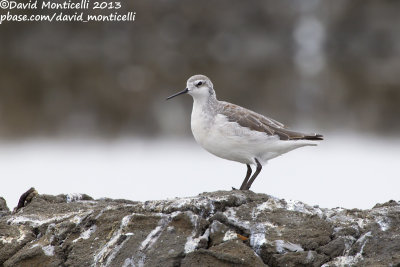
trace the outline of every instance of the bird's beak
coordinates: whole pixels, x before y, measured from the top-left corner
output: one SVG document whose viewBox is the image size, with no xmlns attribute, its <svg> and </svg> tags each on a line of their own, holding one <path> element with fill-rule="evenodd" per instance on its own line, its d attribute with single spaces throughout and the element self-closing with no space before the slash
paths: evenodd
<svg viewBox="0 0 400 267">
<path fill-rule="evenodd" d="M 182 91 L 170 96 L 165 99 L 168 100 L 179 95 L 187 93 L 189 91 L 187 87 L 186 89 L 185 89 Z"/>
</svg>

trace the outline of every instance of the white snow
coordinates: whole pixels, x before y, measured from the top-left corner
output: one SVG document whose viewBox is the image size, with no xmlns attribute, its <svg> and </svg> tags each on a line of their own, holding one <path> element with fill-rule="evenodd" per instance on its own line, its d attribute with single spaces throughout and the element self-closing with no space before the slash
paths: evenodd
<svg viewBox="0 0 400 267">
<path fill-rule="evenodd" d="M 286 209 L 288 210 L 295 211 L 311 215 L 317 215 L 321 218 L 322 218 L 323 212 L 320 208 L 315 208 L 296 200 L 288 200 L 287 202 Z"/>
<path fill-rule="evenodd" d="M 27 223 L 33 227 L 37 227 L 44 224 L 49 223 L 53 223 L 65 220 L 66 219 L 74 216 L 78 216 L 76 219 L 75 217 L 71 220 L 75 220 L 79 221 L 79 215 L 83 215 L 79 212 L 68 212 L 70 213 L 60 214 L 55 214 L 51 217 L 42 217 L 34 215 L 18 216 L 14 216 L 14 217 L 7 220 L 7 222 L 14 225 L 23 224 Z M 86 214 L 91 212 L 92 211 L 88 211 Z"/>
<path fill-rule="evenodd" d="M 391 220 L 389 216 L 388 218 L 388 207 L 381 207 L 377 209 L 372 210 L 374 211 L 372 213 L 375 221 L 380 227 L 382 231 L 387 231 L 391 226 Z M 400 211 L 400 207 L 397 207 L 397 210 Z M 392 210 L 395 207 L 391 207 Z"/>
<path fill-rule="evenodd" d="M 368 240 L 368 238 L 372 236 L 371 232 L 367 232 L 367 233 L 361 236 L 356 242 L 357 243 L 362 243 L 360 250 L 356 255 L 352 256 L 348 255 L 348 249 L 345 253 L 345 256 L 340 256 L 335 258 L 331 261 L 322 265 L 321 267 L 342 266 L 352 266 L 356 264 L 359 261 L 363 259 L 362 253 L 365 245 Z"/>
<path fill-rule="evenodd" d="M 4 244 L 5 243 L 12 243 L 14 240 L 19 243 L 23 241 L 26 237 L 26 231 L 22 228 L 20 227 L 18 228 L 19 234 L 18 238 L 12 237 L 10 237 L 0 236 L 0 242 Z"/>
<path fill-rule="evenodd" d="M 389 229 L 390 228 L 390 224 L 388 220 L 389 219 L 383 218 L 379 218 L 376 222 L 378 223 L 382 231 L 385 231 Z"/>
<path fill-rule="evenodd" d="M 224 243 L 225 242 L 230 240 L 234 240 L 238 238 L 237 233 L 231 230 L 228 230 L 225 234 L 223 238 Z"/>
<path fill-rule="evenodd" d="M 239 219 L 236 216 L 236 211 L 232 208 L 227 208 L 223 213 L 227 218 L 229 223 L 235 226 L 240 227 L 247 229 L 250 229 L 251 224 L 250 221 L 247 221 Z"/>
<path fill-rule="evenodd" d="M 275 209 L 284 208 L 284 206 L 281 202 L 281 200 L 271 197 L 266 201 L 256 206 L 257 207 L 253 210 L 252 215 L 253 219 L 257 218 L 263 211 L 270 211 Z"/>
<path fill-rule="evenodd" d="M 125 259 L 123 266 L 129 266 L 140 267 L 144 266 L 146 258 L 146 254 L 147 250 L 151 248 L 155 243 L 164 230 L 169 228 L 167 226 L 174 217 L 182 212 L 177 211 L 172 213 L 168 215 L 162 214 L 158 214 L 161 218 L 156 227 L 148 234 L 139 247 L 139 250 L 130 258 Z M 108 257 L 107 264 L 111 262 L 112 257 Z M 128 238 L 134 234 L 132 233 L 127 233 Z M 115 255 L 117 250 L 115 250 L 114 255 Z M 121 245 L 118 247 L 122 247 L 122 243 Z M 97 262 L 93 265 L 95 266 Z M 154 204 L 149 204 L 152 205 Z"/>
<path fill-rule="evenodd" d="M 91 234 L 92 234 L 97 231 L 97 227 L 96 225 L 92 225 L 90 228 L 81 233 L 81 235 L 77 238 L 72 241 L 73 242 L 75 243 L 76 242 L 80 240 L 80 239 L 84 239 L 85 240 L 90 238 Z"/>
<path fill-rule="evenodd" d="M 83 194 L 75 193 L 69 193 L 68 195 L 67 193 L 66 199 L 67 203 L 73 202 L 81 200 L 83 196 L 81 195 Z"/>
<path fill-rule="evenodd" d="M 279 253 L 284 253 L 288 251 L 293 252 L 297 252 L 304 251 L 304 249 L 298 244 L 293 244 L 293 243 L 282 240 L 275 240 L 276 251 Z"/>
<path fill-rule="evenodd" d="M 196 249 L 197 249 L 201 239 L 205 238 L 208 239 L 209 235 L 209 229 L 207 229 L 205 233 L 201 236 L 197 237 L 195 237 L 197 230 L 199 218 L 199 216 L 190 211 L 185 212 L 185 213 L 190 219 L 193 226 L 193 230 L 190 236 L 188 236 L 184 248 L 185 253 L 187 254 L 194 251 Z"/>
<path fill-rule="evenodd" d="M 120 225 L 117 231 L 115 231 L 113 235 L 109 241 L 102 247 L 98 253 L 94 255 L 94 262 L 93 266 L 99 263 L 103 263 L 104 259 L 108 256 L 107 260 L 106 265 L 110 262 L 115 254 L 130 237 L 129 235 L 121 244 L 117 245 L 116 244 L 118 240 L 122 234 L 124 229 L 127 225 L 131 219 L 132 215 L 128 215 L 124 217 L 123 217 L 121 221 Z"/>
<path fill-rule="evenodd" d="M 187 254 L 194 251 L 197 247 L 199 242 L 199 240 L 198 238 L 188 237 L 186 242 L 184 248 L 185 253 Z"/>
<path fill-rule="evenodd" d="M 54 246 L 48 245 L 43 247 L 42 248 L 42 249 L 45 255 L 48 256 L 54 256 Z"/>
<path fill-rule="evenodd" d="M 144 250 L 152 246 L 157 240 L 162 230 L 163 229 L 161 225 L 159 225 L 149 233 L 144 241 L 143 240 L 140 246 L 140 250 Z"/>
<path fill-rule="evenodd" d="M 134 260 L 130 258 L 128 258 L 126 259 L 125 260 L 123 264 L 122 267 L 135 267 Z"/>
<path fill-rule="evenodd" d="M 308 251 L 306 259 L 309 263 L 310 262 L 314 259 L 314 256 L 311 250 L 309 251 Z"/>
<path fill-rule="evenodd" d="M 152 230 L 142 242 L 140 246 L 140 250 L 146 250 L 152 247 L 154 244 L 158 239 L 162 232 L 166 227 L 173 217 L 174 217 L 181 212 L 175 212 L 167 216 L 163 214 L 158 214 L 162 217 L 161 218 L 156 228 Z"/>
<path fill-rule="evenodd" d="M 0 238 L 0 242 L 4 243 L 2 244 L 8 243 L 12 243 L 13 239 L 14 240 L 16 239 L 12 237 L 5 237 L 1 236 Z"/>
<path fill-rule="evenodd" d="M 77 225 L 81 223 L 82 221 L 82 217 L 77 215 L 75 216 L 74 217 L 69 220 Z"/>
<path fill-rule="evenodd" d="M 199 244 L 199 242 L 203 239 L 208 239 L 210 232 L 208 228 L 203 235 L 196 238 L 194 237 L 194 233 L 192 233 L 192 235 L 187 238 L 187 241 L 184 248 L 186 254 L 192 252 L 198 248 Z"/>
<path fill-rule="evenodd" d="M 266 230 L 265 225 L 261 224 L 257 224 L 250 229 L 250 246 L 257 252 L 255 253 L 259 253 L 261 246 L 267 242 L 266 237 Z"/>
</svg>

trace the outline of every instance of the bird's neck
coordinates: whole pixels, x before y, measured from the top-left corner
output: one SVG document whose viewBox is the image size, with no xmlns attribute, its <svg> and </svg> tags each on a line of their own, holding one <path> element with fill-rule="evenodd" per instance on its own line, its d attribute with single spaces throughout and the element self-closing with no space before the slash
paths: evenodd
<svg viewBox="0 0 400 267">
<path fill-rule="evenodd" d="M 215 93 L 214 95 L 202 96 L 197 97 L 193 98 L 194 102 L 193 103 L 193 112 L 203 112 L 212 110 L 217 106 L 218 102 L 218 101 L 215 96 Z"/>
<path fill-rule="evenodd" d="M 213 123 L 218 105 L 218 101 L 214 96 L 207 97 L 194 98 L 193 107 L 191 117 L 191 128 L 194 136 L 197 142 L 202 143 L 202 138 L 207 135 L 209 128 Z"/>
</svg>

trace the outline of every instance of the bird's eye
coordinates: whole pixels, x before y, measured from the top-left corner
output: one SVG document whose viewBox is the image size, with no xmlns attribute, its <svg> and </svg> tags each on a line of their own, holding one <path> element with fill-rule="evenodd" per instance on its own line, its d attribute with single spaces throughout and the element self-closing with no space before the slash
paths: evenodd
<svg viewBox="0 0 400 267">
<path fill-rule="evenodd" d="M 200 86 L 204 83 L 201 81 L 200 81 L 196 84 L 196 86 Z"/>
</svg>

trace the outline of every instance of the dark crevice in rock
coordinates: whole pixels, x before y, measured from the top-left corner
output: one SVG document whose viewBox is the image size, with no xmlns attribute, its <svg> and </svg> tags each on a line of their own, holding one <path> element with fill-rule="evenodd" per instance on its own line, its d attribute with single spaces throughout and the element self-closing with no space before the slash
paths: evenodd
<svg viewBox="0 0 400 267">
<path fill-rule="evenodd" d="M 64 245 L 66 246 L 62 246 L 60 252 L 60 257 L 62 261 L 63 264 L 67 264 L 66 263 L 68 259 L 68 256 L 70 253 L 72 249 L 73 248 L 69 245 Z"/>
<path fill-rule="evenodd" d="M 172 258 L 172 266 L 174 267 L 178 267 L 182 265 L 182 262 L 186 256 L 186 254 L 182 252 L 183 253 L 178 254 L 177 256 Z"/>
<path fill-rule="evenodd" d="M 41 233 L 38 227 L 34 227 L 32 231 L 36 238 L 40 237 Z"/>
</svg>

